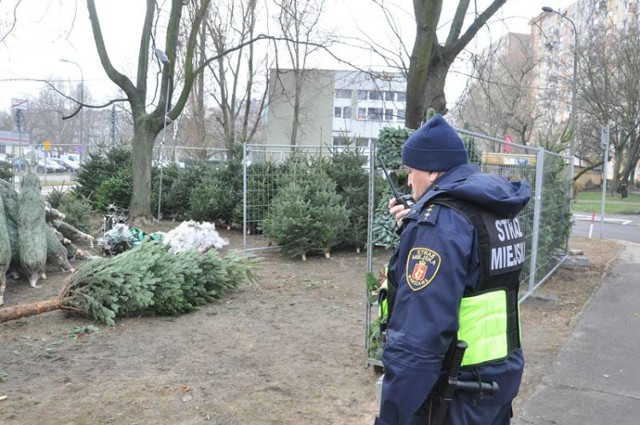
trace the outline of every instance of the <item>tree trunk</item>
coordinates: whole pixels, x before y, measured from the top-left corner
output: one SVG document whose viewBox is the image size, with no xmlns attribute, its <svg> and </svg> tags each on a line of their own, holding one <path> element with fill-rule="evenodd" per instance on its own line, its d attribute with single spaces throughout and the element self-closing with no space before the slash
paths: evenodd
<svg viewBox="0 0 640 425">
<path fill-rule="evenodd" d="M 295 68 L 294 73 L 295 76 L 294 79 L 295 88 L 293 101 L 294 103 L 291 132 L 290 137 L 290 144 L 292 147 L 296 146 L 298 137 L 298 132 L 300 124 L 300 116 L 302 83 L 302 71 Z"/>
<path fill-rule="evenodd" d="M 436 1 L 428 7 L 421 1 L 414 1 L 414 10 L 416 21 L 416 36 L 410 60 L 406 94 L 407 100 L 405 126 L 414 129 L 419 128 L 425 117 L 425 96 L 428 74 L 430 70 L 434 47 L 437 43 L 436 30 L 442 7 L 442 1 Z"/>
<path fill-rule="evenodd" d="M 425 101 L 423 115 L 426 116 L 427 110 L 432 107 L 437 113 L 439 113 L 443 115 L 447 113 L 446 99 L 444 91 L 447 76 L 451 63 L 442 59 L 436 59 L 432 61 L 427 78 L 427 82 L 424 94 Z"/>
<path fill-rule="evenodd" d="M 134 139 L 132 145 L 132 176 L 133 190 L 129 212 L 129 216 L 134 223 L 146 220 L 151 217 L 151 177 L 153 148 L 155 139 L 158 133 L 151 127 L 151 119 L 144 113 L 145 115 L 135 120 L 134 131 Z"/>
<path fill-rule="evenodd" d="M 57 298 L 35 303 L 18 305 L 0 309 L 0 323 L 8 321 L 32 316 L 55 310 L 61 309 L 63 303 L 61 299 Z"/>
</svg>

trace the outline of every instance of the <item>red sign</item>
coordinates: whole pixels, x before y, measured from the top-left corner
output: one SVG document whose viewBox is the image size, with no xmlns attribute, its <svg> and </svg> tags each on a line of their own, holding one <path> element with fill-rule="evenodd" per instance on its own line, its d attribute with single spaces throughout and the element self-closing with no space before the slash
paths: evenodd
<svg viewBox="0 0 640 425">
<path fill-rule="evenodd" d="M 513 141 L 510 135 L 506 134 L 504 136 L 505 143 L 506 142 L 508 143 L 503 144 L 503 149 L 504 153 L 512 153 L 514 148 L 513 147 L 512 145 Z"/>
</svg>

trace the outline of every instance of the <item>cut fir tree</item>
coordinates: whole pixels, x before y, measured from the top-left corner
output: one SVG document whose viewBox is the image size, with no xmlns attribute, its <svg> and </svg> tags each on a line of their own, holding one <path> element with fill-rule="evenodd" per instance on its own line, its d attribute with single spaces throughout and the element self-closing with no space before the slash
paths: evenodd
<svg viewBox="0 0 640 425">
<path fill-rule="evenodd" d="M 116 317 L 127 317 L 145 315 L 177 315 L 195 310 L 199 306 L 218 299 L 227 292 L 234 290 L 244 281 L 251 278 L 251 269 L 255 263 L 254 259 L 231 253 L 221 257 L 214 249 L 201 254 L 196 248 L 174 254 L 169 252 L 169 247 L 158 242 L 148 241 L 136 248 L 113 257 L 96 259 L 82 265 L 69 277 L 58 298 L 37 303 L 0 309 L 0 323 L 58 309 L 90 317 L 113 327 Z"/>
</svg>

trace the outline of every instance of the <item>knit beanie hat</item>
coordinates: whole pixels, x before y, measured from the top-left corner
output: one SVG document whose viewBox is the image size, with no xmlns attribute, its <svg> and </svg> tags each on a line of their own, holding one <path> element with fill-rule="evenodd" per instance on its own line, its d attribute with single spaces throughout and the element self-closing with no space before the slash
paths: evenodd
<svg viewBox="0 0 640 425">
<path fill-rule="evenodd" d="M 444 119 L 441 115 L 435 115 L 420 128 L 409 137 L 404 144 L 402 152 L 402 163 L 414 169 L 425 171 L 446 171 L 457 166 L 468 162 L 467 152 L 461 139 L 453 128 Z"/>
</svg>

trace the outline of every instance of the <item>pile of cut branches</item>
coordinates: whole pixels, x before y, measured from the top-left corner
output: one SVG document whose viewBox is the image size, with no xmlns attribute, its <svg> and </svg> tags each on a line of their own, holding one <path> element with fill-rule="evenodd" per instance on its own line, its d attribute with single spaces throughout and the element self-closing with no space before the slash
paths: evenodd
<svg viewBox="0 0 640 425">
<path fill-rule="evenodd" d="M 218 299 L 224 294 L 235 289 L 246 279 L 252 279 L 251 270 L 257 260 L 230 252 L 223 256 L 213 249 L 203 253 L 195 249 L 174 253 L 169 252 L 169 247 L 159 242 L 148 241 L 136 248 L 113 257 L 95 259 L 80 266 L 67 280 L 63 289 L 57 298 L 37 303 L 0 309 L 0 323 L 53 310 L 61 309 L 72 313 L 84 315 L 111 326 L 115 325 L 115 318 L 148 315 L 177 315 L 195 310 L 199 306 Z"/>
</svg>

